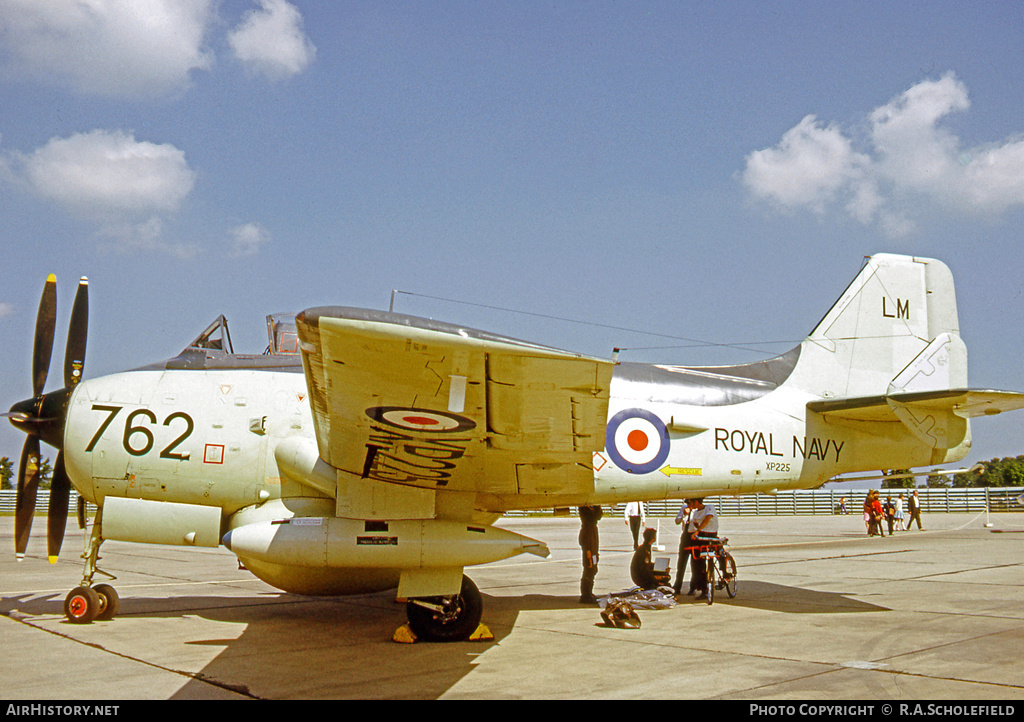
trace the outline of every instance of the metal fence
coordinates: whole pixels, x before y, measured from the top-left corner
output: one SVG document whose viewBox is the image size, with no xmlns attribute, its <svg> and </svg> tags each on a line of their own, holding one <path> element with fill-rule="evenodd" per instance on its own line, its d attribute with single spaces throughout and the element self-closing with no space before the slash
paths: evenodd
<svg viewBox="0 0 1024 722">
<path fill-rule="evenodd" d="M 0 490 L 0 514 L 14 514 L 16 507 L 16 492 L 12 490 Z M 40 489 L 37 494 L 36 503 L 36 512 L 45 514 L 48 510 L 49 498 L 49 491 L 44 489 Z M 77 495 L 71 492 L 69 500 L 69 514 L 71 518 L 77 513 Z M 87 503 L 87 510 L 89 514 L 95 513 L 95 507 L 92 503 Z"/>
<path fill-rule="evenodd" d="M 833 515 L 839 513 L 844 498 L 846 513 L 860 515 L 869 489 L 826 489 L 781 491 L 775 494 L 754 494 L 708 497 L 704 500 L 713 504 L 721 517 L 750 516 L 796 516 Z M 958 513 L 990 511 L 995 512 L 1024 512 L 1024 487 L 990 488 L 919 488 L 918 493 L 923 513 Z M 681 500 L 660 500 L 646 502 L 646 514 L 653 517 L 675 517 L 681 506 Z M 879 495 L 884 504 L 887 495 L 895 501 L 901 492 L 904 496 L 904 512 L 908 512 L 907 498 L 913 489 L 881 489 Z M 615 513 L 623 513 L 624 503 L 605 508 Z"/>
<path fill-rule="evenodd" d="M 860 514 L 868 489 L 846 489 L 785 491 L 774 494 L 750 494 L 735 496 L 707 497 L 722 517 L 737 516 L 795 516 L 836 514 L 844 497 L 847 511 L 852 514 Z M 995 512 L 1024 512 L 1024 487 L 983 488 L 919 488 L 918 492 L 923 513 L 957 513 L 990 511 Z M 646 503 L 647 515 L 654 517 L 674 517 L 682 504 L 679 500 L 659 500 Z M 15 491 L 0 491 L 0 513 L 13 514 L 15 510 Z M 906 499 L 911 489 L 884 489 L 879 492 L 883 501 L 889 494 L 895 500 L 900 492 L 904 494 L 904 509 L 907 509 Z M 37 512 L 46 513 L 49 495 L 47 490 L 39 490 L 36 505 Z M 546 512 L 509 512 L 508 516 L 555 514 L 550 510 Z M 604 507 L 612 513 L 623 513 L 624 503 Z M 69 512 L 73 515 L 76 509 L 76 496 L 72 493 L 69 503 Z M 577 513 L 574 507 L 569 513 Z"/>
</svg>

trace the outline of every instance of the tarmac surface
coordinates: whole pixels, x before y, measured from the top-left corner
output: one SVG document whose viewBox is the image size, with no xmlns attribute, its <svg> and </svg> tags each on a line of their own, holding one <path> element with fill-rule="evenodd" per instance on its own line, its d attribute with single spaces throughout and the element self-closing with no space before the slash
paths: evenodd
<svg viewBox="0 0 1024 722">
<path fill-rule="evenodd" d="M 45 519 L 37 519 L 26 559 L 16 564 L 12 552 L 0 555 L 0 644 L 3 650 L 1 700 L 318 699 L 682 698 L 765 700 L 1024 700 L 1024 514 L 991 514 L 989 529 L 984 514 L 926 514 L 925 529 L 868 539 L 859 516 L 722 518 L 721 529 L 739 566 L 737 598 L 720 593 L 712 606 L 687 598 L 671 609 L 639 611 L 643 627 L 635 630 L 604 627 L 597 607 L 579 605 L 580 556 L 576 518 L 503 519 L 497 524 L 547 542 L 553 554 L 545 561 L 529 555 L 467 570 L 484 595 L 484 621 L 495 637 L 487 642 L 396 644 L 391 636 L 405 621 L 404 608 L 388 593 L 354 597 L 314 598 L 283 594 L 252 577 L 228 551 L 104 542 L 100 565 L 121 597 L 120 614 L 112 621 L 74 626 L 63 619 L 63 597 L 80 582 L 82 533 L 71 522 L 60 562 L 51 567 L 45 557 Z M 622 518 L 606 516 L 600 526 L 602 546 L 596 593 L 628 590 L 632 542 Z M 679 533 L 670 519 L 647 520 L 658 527 L 674 568 Z M 0 517 L 0 549 L 13 550 L 13 517 Z"/>
</svg>

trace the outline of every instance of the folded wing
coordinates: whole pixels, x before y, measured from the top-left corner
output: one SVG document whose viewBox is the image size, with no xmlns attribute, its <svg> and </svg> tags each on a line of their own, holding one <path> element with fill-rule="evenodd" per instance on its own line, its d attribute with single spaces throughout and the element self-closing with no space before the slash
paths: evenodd
<svg viewBox="0 0 1024 722">
<path fill-rule="evenodd" d="M 309 309 L 296 317 L 304 366 L 310 393 L 320 457 L 335 468 L 366 479 L 425 488 L 504 494 L 584 493 L 593 489 L 592 453 L 603 448 L 612 363 L 457 326 L 397 314 L 358 309 L 331 307 Z"/>
</svg>

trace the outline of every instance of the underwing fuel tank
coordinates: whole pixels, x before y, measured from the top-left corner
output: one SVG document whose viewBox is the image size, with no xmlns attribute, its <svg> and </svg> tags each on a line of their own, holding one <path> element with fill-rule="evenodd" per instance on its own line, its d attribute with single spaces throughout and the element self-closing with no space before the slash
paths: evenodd
<svg viewBox="0 0 1024 722">
<path fill-rule="evenodd" d="M 223 545 L 239 556 L 279 565 L 319 568 L 371 567 L 381 569 L 411 569 L 427 567 L 461 567 L 494 562 L 526 552 L 546 558 L 550 552 L 545 544 L 504 529 L 442 520 L 369 521 L 327 517 L 293 517 L 289 519 L 255 522 L 232 529 L 221 538 Z"/>
</svg>

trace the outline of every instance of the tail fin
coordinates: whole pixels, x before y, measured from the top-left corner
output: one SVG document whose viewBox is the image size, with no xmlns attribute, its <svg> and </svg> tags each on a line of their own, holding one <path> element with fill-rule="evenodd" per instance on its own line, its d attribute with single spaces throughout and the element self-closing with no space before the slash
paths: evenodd
<svg viewBox="0 0 1024 722">
<path fill-rule="evenodd" d="M 937 260 L 883 254 L 872 256 L 851 285 L 802 345 L 800 355 L 790 385 L 819 398 L 807 402 L 807 409 L 826 423 L 847 424 L 864 431 L 867 423 L 876 442 L 876 467 L 866 461 L 871 453 L 864 453 L 857 468 L 899 468 L 956 461 L 964 457 L 971 446 L 969 418 L 1024 408 L 1024 393 L 967 389 L 967 350 L 960 336 L 953 282 L 949 269 Z"/>
<path fill-rule="evenodd" d="M 966 350 L 960 338 L 953 278 L 947 266 L 937 260 L 887 254 L 880 254 L 871 257 L 844 293 L 804 342 L 798 372 L 801 387 L 824 399 L 883 396 L 896 389 L 918 391 L 967 386 Z"/>
</svg>

